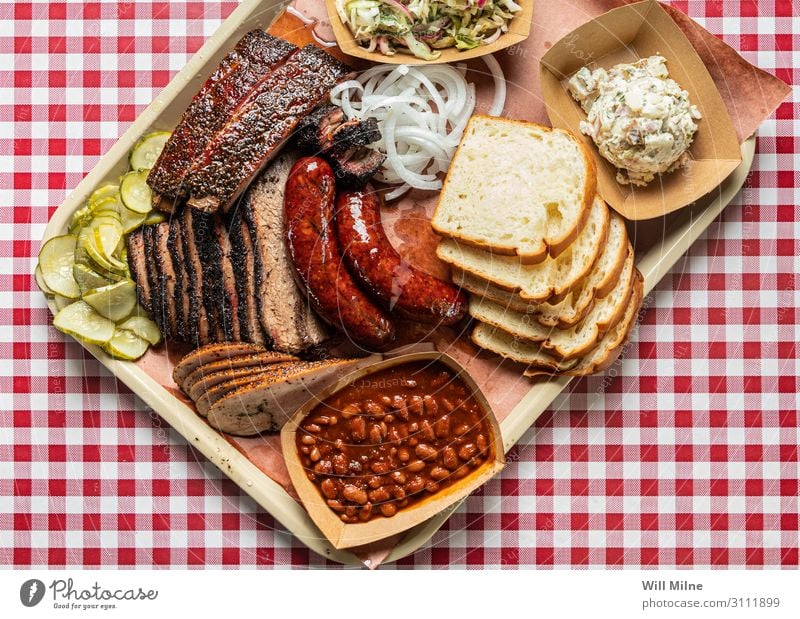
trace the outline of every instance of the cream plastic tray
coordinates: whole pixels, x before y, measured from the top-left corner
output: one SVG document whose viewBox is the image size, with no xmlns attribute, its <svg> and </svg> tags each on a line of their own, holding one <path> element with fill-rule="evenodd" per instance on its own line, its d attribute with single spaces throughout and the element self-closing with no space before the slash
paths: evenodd
<svg viewBox="0 0 800 619">
<path fill-rule="evenodd" d="M 279 485 L 265 475 L 202 419 L 134 364 L 112 359 L 96 346 L 85 345 L 86 349 L 234 482 L 294 535 L 315 552 L 329 559 L 350 565 L 362 565 L 359 559 L 348 551 L 335 550 L 324 538 L 303 508 Z M 128 151 L 140 136 L 152 130 L 173 128 L 199 85 L 243 33 L 255 28 L 266 29 L 281 10 L 281 5 L 267 0 L 244 0 L 239 6 L 163 91 L 145 110 L 54 213 L 45 230 L 43 241 L 63 233 L 73 212 L 83 204 L 93 189 L 107 179 L 115 179 L 126 169 Z M 645 279 L 645 291 L 649 292 L 739 191 L 745 181 L 754 157 L 755 137 L 742 144 L 742 163 L 724 183 L 701 203 L 656 220 L 640 222 L 631 230 L 638 246 L 648 250 L 637 253 L 637 264 Z M 503 445 L 506 453 L 570 381 L 567 377 L 535 385 L 501 424 Z M 427 542 L 449 517 L 456 506 L 409 530 L 383 562 L 390 562 L 414 552 Z"/>
</svg>

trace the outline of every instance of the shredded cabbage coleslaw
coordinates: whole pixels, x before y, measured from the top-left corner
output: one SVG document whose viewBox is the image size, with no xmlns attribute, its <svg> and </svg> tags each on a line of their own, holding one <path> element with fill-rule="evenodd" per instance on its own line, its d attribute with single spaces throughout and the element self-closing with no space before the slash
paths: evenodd
<svg viewBox="0 0 800 619">
<path fill-rule="evenodd" d="M 348 26 L 357 42 L 369 51 L 378 51 L 385 55 L 393 55 L 399 51 L 405 52 L 426 60 L 436 60 L 441 54 L 440 49 L 452 47 L 464 50 L 493 42 L 506 32 L 510 21 L 521 8 L 514 0 L 336 0 L 337 11 L 343 23 Z"/>
</svg>

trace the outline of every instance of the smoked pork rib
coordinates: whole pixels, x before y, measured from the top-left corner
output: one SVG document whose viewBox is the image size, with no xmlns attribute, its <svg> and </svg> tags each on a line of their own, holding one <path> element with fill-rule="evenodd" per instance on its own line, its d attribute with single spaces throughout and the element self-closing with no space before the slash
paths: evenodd
<svg viewBox="0 0 800 619">
<path fill-rule="evenodd" d="M 236 108 L 250 93 L 254 85 L 288 58 L 297 48 L 289 42 L 272 36 L 261 30 L 254 30 L 244 35 L 233 50 L 228 53 L 192 100 L 148 176 L 148 182 L 154 194 L 154 206 L 171 212 L 175 198 L 183 195 L 183 181 L 194 159 L 201 154 L 208 143 L 227 122 Z"/>
<path fill-rule="evenodd" d="M 349 68 L 322 50 L 312 45 L 307 45 L 258 83 L 227 124 L 207 145 L 202 155 L 195 159 L 191 169 L 184 179 L 191 206 L 211 212 L 221 209 L 227 210 L 249 183 L 264 167 L 294 131 L 300 121 L 327 97 L 331 88 L 351 73 Z"/>
</svg>

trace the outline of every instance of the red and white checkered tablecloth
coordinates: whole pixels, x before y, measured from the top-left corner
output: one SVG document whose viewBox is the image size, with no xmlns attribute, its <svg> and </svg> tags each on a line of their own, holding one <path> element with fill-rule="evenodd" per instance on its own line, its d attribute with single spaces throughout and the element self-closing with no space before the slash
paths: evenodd
<svg viewBox="0 0 800 619">
<path fill-rule="evenodd" d="M 397 566 L 672 567 L 798 567 L 798 375 L 800 236 L 798 193 L 800 106 L 796 90 L 759 129 L 756 161 L 744 190 L 647 299 L 648 308 L 623 361 L 606 376 L 575 381 L 512 450 L 506 471 L 469 499 L 427 546 Z M 324 566 L 326 562 L 306 549 L 69 338 L 57 333 L 31 275 L 47 217 L 237 4 L 233 2 L 39 2 L 0 0 L 0 565 L 5 567 Z M 674 2 L 759 66 L 796 85 L 800 69 L 800 7 L 787 0 L 707 1 Z"/>
</svg>

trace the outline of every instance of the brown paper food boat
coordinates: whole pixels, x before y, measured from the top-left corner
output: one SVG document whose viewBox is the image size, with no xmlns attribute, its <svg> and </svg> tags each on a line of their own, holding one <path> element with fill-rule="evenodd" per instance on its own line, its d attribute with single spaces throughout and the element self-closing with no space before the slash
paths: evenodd
<svg viewBox="0 0 800 619">
<path fill-rule="evenodd" d="M 499 472 L 505 465 L 503 444 L 499 425 L 489 404 L 478 385 L 462 366 L 453 358 L 443 353 L 432 351 L 406 354 L 377 363 L 368 368 L 362 368 L 344 377 L 301 407 L 284 427 L 281 433 L 281 446 L 292 483 L 309 515 L 320 530 L 335 548 L 340 549 L 365 545 L 403 532 L 452 507 Z M 492 454 L 486 461 L 463 478 L 414 504 L 400 510 L 391 518 L 378 517 L 363 523 L 345 524 L 328 506 L 316 486 L 309 480 L 296 448 L 296 434 L 299 424 L 319 403 L 356 381 L 382 370 L 416 361 L 440 362 L 450 369 L 464 382 L 482 410 L 492 432 Z"/>
<path fill-rule="evenodd" d="M 484 45 L 468 50 L 460 50 L 454 47 L 443 49 L 439 58 L 435 60 L 425 60 L 408 53 L 398 53 L 392 56 L 388 56 L 377 52 L 369 52 L 357 43 L 348 27 L 341 20 L 337 12 L 335 0 L 325 0 L 330 23 L 340 50 L 346 54 L 378 63 L 415 65 L 420 64 L 438 64 L 459 62 L 493 53 L 524 41 L 529 36 L 532 22 L 534 0 L 518 0 L 521 9 L 508 24 L 509 30 L 491 44 Z"/>
<path fill-rule="evenodd" d="M 541 59 L 541 79 L 543 95 L 548 115 L 553 126 L 567 129 L 581 137 L 595 155 L 598 171 L 598 191 L 611 207 L 629 220 L 644 220 L 661 216 L 693 203 L 719 186 L 741 162 L 741 153 L 735 129 L 722 98 L 707 69 L 683 32 L 655 0 L 648 0 L 614 9 L 583 25 L 562 38 Z M 616 180 L 617 169 L 601 156 L 591 138 L 580 133 L 579 125 L 586 115 L 567 90 L 566 80 L 583 66 L 610 68 L 618 63 L 629 62 L 660 53 L 666 59 L 670 77 L 689 93 L 690 101 L 698 107 L 702 116 L 689 152 L 691 160 L 685 168 L 658 177 L 644 188 L 618 184 Z"/>
</svg>

